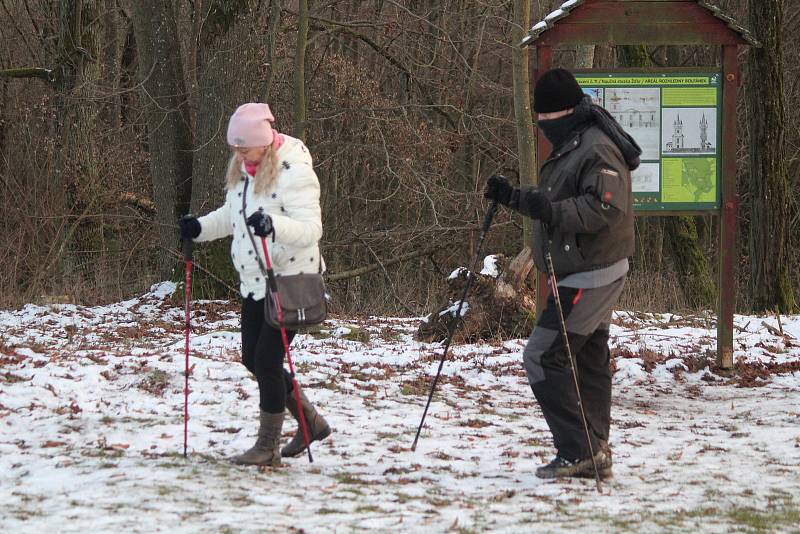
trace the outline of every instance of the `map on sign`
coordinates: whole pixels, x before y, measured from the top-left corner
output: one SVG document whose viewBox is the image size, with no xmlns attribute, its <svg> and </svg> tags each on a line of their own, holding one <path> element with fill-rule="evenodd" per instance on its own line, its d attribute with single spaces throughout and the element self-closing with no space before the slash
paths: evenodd
<svg viewBox="0 0 800 534">
<path fill-rule="evenodd" d="M 710 210 L 719 208 L 720 196 L 721 82 L 719 73 L 663 74 L 626 72 L 609 74 L 575 74 L 578 82 L 595 103 L 604 107 L 638 143 L 643 150 L 641 166 L 632 173 L 635 207 L 636 211 L 667 211 Z"/>
</svg>

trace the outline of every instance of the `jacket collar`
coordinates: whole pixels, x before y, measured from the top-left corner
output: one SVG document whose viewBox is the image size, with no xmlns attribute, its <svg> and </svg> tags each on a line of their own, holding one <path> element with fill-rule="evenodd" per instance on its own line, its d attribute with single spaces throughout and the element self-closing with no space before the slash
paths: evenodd
<svg viewBox="0 0 800 534">
<path fill-rule="evenodd" d="M 543 166 L 562 157 L 580 146 L 584 130 L 578 132 L 568 141 L 556 149 L 553 149 L 547 159 L 543 164 Z"/>
</svg>

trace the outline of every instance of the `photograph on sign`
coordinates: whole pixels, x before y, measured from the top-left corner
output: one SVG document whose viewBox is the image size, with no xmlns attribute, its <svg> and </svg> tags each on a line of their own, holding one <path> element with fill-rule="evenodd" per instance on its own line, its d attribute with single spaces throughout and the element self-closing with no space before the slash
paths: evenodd
<svg viewBox="0 0 800 534">
<path fill-rule="evenodd" d="M 583 88 L 583 92 L 591 97 L 593 104 L 605 107 L 604 106 L 604 89 L 600 88 Z"/>
<path fill-rule="evenodd" d="M 663 108 L 662 142 L 662 152 L 664 156 L 693 155 L 713 155 L 717 153 L 717 108 Z"/>
<path fill-rule="evenodd" d="M 662 159 L 662 187 L 661 196 L 664 203 L 704 203 L 715 202 L 717 198 L 717 163 L 715 158 L 666 158 Z"/>
<path fill-rule="evenodd" d="M 632 181 L 632 189 L 634 193 L 642 193 L 649 192 L 658 193 L 660 190 L 660 163 L 642 163 L 638 168 L 631 173 Z"/>
<path fill-rule="evenodd" d="M 605 88 L 605 108 L 617 121 L 637 142 L 642 149 L 641 160 L 657 160 L 660 156 L 659 144 L 661 126 L 660 122 L 661 100 L 659 88 Z"/>
</svg>

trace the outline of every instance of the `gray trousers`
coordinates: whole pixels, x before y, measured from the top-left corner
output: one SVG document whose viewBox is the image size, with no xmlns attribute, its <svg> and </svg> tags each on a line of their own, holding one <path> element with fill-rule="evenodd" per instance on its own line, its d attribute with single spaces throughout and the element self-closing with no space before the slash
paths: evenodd
<svg viewBox="0 0 800 534">
<path fill-rule="evenodd" d="M 581 396 L 594 452 L 599 450 L 598 440 L 607 441 L 609 436 L 611 392 L 610 353 L 608 341 L 612 308 L 619 298 L 625 281 L 624 277 L 608 285 L 597 288 L 577 288 L 559 287 L 569 344 L 575 364 Z M 530 385 L 552 433 L 555 447 L 559 455 L 569 460 L 585 459 L 590 455 L 568 357 L 565 348 L 554 298 L 551 294 L 522 355 Z"/>
</svg>

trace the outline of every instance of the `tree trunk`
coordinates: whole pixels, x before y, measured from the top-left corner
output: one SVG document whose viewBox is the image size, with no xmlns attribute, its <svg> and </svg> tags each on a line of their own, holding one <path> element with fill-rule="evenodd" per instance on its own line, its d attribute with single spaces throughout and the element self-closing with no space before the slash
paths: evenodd
<svg viewBox="0 0 800 534">
<path fill-rule="evenodd" d="M 102 0 L 102 10 L 101 18 L 103 25 L 103 41 L 102 54 L 103 58 L 102 67 L 103 71 L 102 78 L 108 89 L 109 95 L 104 103 L 103 112 L 103 117 L 108 123 L 111 129 L 116 132 L 120 129 L 121 109 L 121 103 L 119 91 L 122 53 L 126 30 L 122 23 L 120 10 L 116 0 Z"/>
<path fill-rule="evenodd" d="M 512 47 L 512 66 L 514 102 L 520 185 L 532 185 L 538 182 L 536 151 L 531 105 L 529 62 L 529 47 L 522 48 L 516 46 Z M 512 40 L 514 44 L 519 43 L 525 36 L 530 25 L 530 2 L 526 0 L 514 0 L 513 5 L 514 19 L 512 27 Z M 533 239 L 533 221 L 526 216 L 523 221 L 523 247 L 530 247 Z"/>
<path fill-rule="evenodd" d="M 763 47 L 750 49 L 747 61 L 747 104 L 751 142 L 749 146 L 750 174 L 750 228 L 748 244 L 751 270 L 749 287 L 755 312 L 777 309 L 785 313 L 792 313 L 796 308 L 790 276 L 789 230 L 791 193 L 787 162 L 786 125 L 786 111 L 782 65 L 781 28 L 784 3 L 780 0 L 750 0 L 749 5 L 749 16 L 756 38 L 761 41 Z"/>
<path fill-rule="evenodd" d="M 250 101 L 258 101 L 261 88 L 258 77 L 260 54 L 257 28 L 259 21 L 258 14 L 251 11 L 246 2 L 228 5 L 226 10 L 219 9 L 220 0 L 208 0 L 202 4 L 201 12 L 206 15 L 198 38 L 197 63 L 197 91 L 196 148 L 194 153 L 193 168 L 197 170 L 192 178 L 191 212 L 198 215 L 206 214 L 221 205 L 224 199 L 224 179 L 231 152 L 226 143 L 225 134 L 229 117 L 238 105 Z M 236 286 L 236 274 L 229 257 L 229 242 L 227 239 L 201 245 L 195 252 L 197 262 L 217 277 L 219 281 L 206 276 L 198 280 L 193 292 L 199 297 L 218 298 L 226 296 L 229 286 Z"/>
<path fill-rule="evenodd" d="M 304 141 L 306 137 L 307 121 L 306 115 L 307 111 L 305 79 L 305 67 L 306 51 L 308 39 L 309 23 L 309 0 L 298 0 L 298 13 L 297 36 L 294 66 L 294 128 L 293 132 L 294 136 Z"/>
<path fill-rule="evenodd" d="M 278 39 L 280 38 L 280 26 L 282 9 L 281 4 L 282 0 L 271 0 L 269 11 L 269 31 L 266 44 L 267 48 L 267 71 L 266 78 L 264 82 L 264 102 L 270 103 L 272 96 L 272 86 L 277 66 L 276 64 L 277 56 L 276 52 Z"/>
<path fill-rule="evenodd" d="M 71 251 L 93 248 L 89 242 L 91 230 L 84 225 L 84 216 L 94 209 L 100 197 L 96 190 L 98 173 L 95 167 L 94 147 L 89 135 L 94 129 L 97 113 L 89 90 L 100 77 L 99 62 L 90 60 L 98 55 L 98 25 L 91 24 L 99 11 L 96 1 L 61 0 L 59 5 L 58 56 L 54 81 L 56 109 L 55 137 L 61 141 L 61 149 L 55 152 L 52 186 L 61 200 L 63 221 L 51 235 L 53 243 L 43 266 L 29 288 L 29 298 L 33 298 L 49 282 L 54 285 L 76 283 L 83 274 L 79 269 L 81 262 Z"/>
<path fill-rule="evenodd" d="M 593 63 L 593 68 L 600 69 L 613 67 L 614 63 L 613 57 L 614 53 L 614 47 L 607 44 L 599 44 L 594 46 Z"/>
<path fill-rule="evenodd" d="M 595 45 L 577 45 L 576 50 L 575 69 L 589 69 L 593 68 L 595 59 Z"/>
<path fill-rule="evenodd" d="M 189 210 L 191 194 L 192 160 L 192 144 L 186 92 L 175 18 L 172 3 L 155 0 L 137 0 L 133 5 L 132 13 L 139 60 L 139 76 L 142 89 L 141 93 L 147 125 L 151 173 L 160 245 L 165 248 L 176 248 L 175 221 Z M 169 277 L 174 261 L 168 254 L 162 253 L 157 260 L 158 274 L 163 278 Z"/>
<path fill-rule="evenodd" d="M 208 0 L 203 4 L 202 13 L 210 13 L 203 23 L 203 32 L 199 35 L 198 66 L 198 111 L 196 135 L 197 143 L 194 159 L 193 168 L 198 170 L 192 180 L 191 211 L 200 215 L 218 207 L 223 200 L 224 177 L 231 152 L 226 143 L 225 134 L 229 117 L 238 106 L 248 101 L 258 101 L 261 90 L 258 76 L 259 58 L 258 40 L 256 36 L 257 16 L 248 9 L 246 1 L 237 11 L 224 11 L 224 17 L 216 7 L 220 0 Z"/>
<path fill-rule="evenodd" d="M 695 222 L 691 217 L 684 216 L 667 217 L 665 221 L 665 230 L 672 254 L 675 269 L 678 275 L 681 288 L 688 305 L 694 308 L 713 308 L 716 293 L 714 283 L 710 273 L 708 259 L 698 243 L 698 235 Z"/>
</svg>

